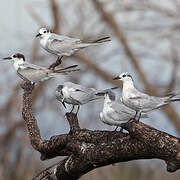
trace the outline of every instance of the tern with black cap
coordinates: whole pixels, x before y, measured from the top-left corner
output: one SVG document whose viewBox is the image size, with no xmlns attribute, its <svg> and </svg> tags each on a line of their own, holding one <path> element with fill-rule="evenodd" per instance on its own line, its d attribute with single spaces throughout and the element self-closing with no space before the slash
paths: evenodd
<svg viewBox="0 0 180 180">
<path fill-rule="evenodd" d="M 9 57 L 3 58 L 3 60 L 9 60 L 13 62 L 13 65 L 19 77 L 26 81 L 30 81 L 33 83 L 35 83 L 43 81 L 56 77 L 60 75 L 66 75 L 70 73 L 70 72 L 79 71 L 79 69 L 76 69 L 77 65 L 74 65 L 59 69 L 55 70 L 49 69 L 46 67 L 38 66 L 34 64 L 29 63 L 25 61 L 25 57 L 23 54 L 17 53 Z"/>
<path fill-rule="evenodd" d="M 142 112 L 146 113 L 147 112 L 154 110 L 169 104 L 169 103 L 177 101 L 180 101 L 180 99 L 178 98 L 173 98 L 179 94 L 180 93 L 172 93 L 162 97 L 152 96 L 149 95 L 141 92 L 137 89 L 135 88 L 133 80 L 131 75 L 127 72 L 121 74 L 120 75 L 115 77 L 114 80 L 120 80 L 123 82 L 122 95 L 121 101 L 127 106 L 136 111 L 136 116 L 138 112 L 139 114 L 140 112 L 140 117 Z"/>
<path fill-rule="evenodd" d="M 71 38 L 67 36 L 60 35 L 53 33 L 52 33 L 46 28 L 41 28 L 36 36 L 37 37 L 40 39 L 40 43 L 41 47 L 50 53 L 54 54 L 54 55 L 58 56 L 57 61 L 54 63 L 48 68 L 52 69 L 51 68 L 53 69 L 60 64 L 61 64 L 61 60 L 63 56 L 70 56 L 81 49 L 91 46 L 98 45 L 101 43 L 107 42 L 110 41 L 110 37 L 105 37 L 101 38 L 91 41 L 87 41 L 81 40 L 77 38 Z"/>
</svg>

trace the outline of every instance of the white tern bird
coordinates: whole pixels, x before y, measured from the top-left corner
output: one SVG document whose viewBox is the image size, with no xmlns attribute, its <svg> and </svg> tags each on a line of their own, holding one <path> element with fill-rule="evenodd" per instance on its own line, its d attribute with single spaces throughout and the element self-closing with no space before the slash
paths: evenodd
<svg viewBox="0 0 180 180">
<path fill-rule="evenodd" d="M 79 71 L 79 69 L 73 69 L 77 67 L 77 65 L 75 65 L 59 69 L 55 70 L 56 71 L 47 68 L 47 67 L 38 66 L 33 64 L 31 64 L 27 62 L 25 62 L 25 57 L 23 54 L 17 53 L 9 57 L 3 58 L 3 60 L 9 60 L 13 62 L 13 65 L 19 76 L 21 78 L 26 81 L 30 81 L 33 83 L 35 83 L 47 80 L 55 77 L 59 75 L 65 75 L 71 72 L 75 71 Z"/>
<path fill-rule="evenodd" d="M 95 94 L 101 96 L 103 95 L 105 97 L 104 102 L 104 104 L 102 112 L 100 112 L 100 118 L 103 123 L 113 126 L 117 126 L 118 127 L 123 123 L 125 123 L 134 118 L 136 111 L 126 106 L 121 102 L 116 102 L 115 99 L 115 93 L 110 90 L 109 90 Z M 141 117 L 143 118 L 147 118 L 148 117 L 147 114 L 143 113 Z"/>
<path fill-rule="evenodd" d="M 161 97 L 151 96 L 147 94 L 141 92 L 135 88 L 132 77 L 129 73 L 125 72 L 114 78 L 114 80 L 120 79 L 123 83 L 122 93 L 122 97 L 121 99 L 124 104 L 137 112 L 136 114 L 136 116 L 139 111 L 140 115 L 140 117 L 142 112 L 148 112 L 159 108 L 163 106 L 167 105 L 172 102 L 176 101 L 180 101 L 180 99 L 178 99 L 172 98 L 178 95 L 178 93 L 172 93 L 168 95 Z"/>
<path fill-rule="evenodd" d="M 54 54 L 54 55 L 58 56 L 57 61 L 54 63 L 48 68 L 52 69 L 51 68 L 53 69 L 60 64 L 61 64 L 61 60 L 63 56 L 70 56 L 81 49 L 91 46 L 97 45 L 105 42 L 110 41 L 110 37 L 105 37 L 92 41 L 85 41 L 75 38 L 71 38 L 67 36 L 60 35 L 53 33 L 51 33 L 48 29 L 44 28 L 41 28 L 36 36 L 37 38 L 38 36 L 40 40 L 40 44 L 42 47 L 43 48 L 50 53 Z"/>
<path fill-rule="evenodd" d="M 70 82 L 64 82 L 63 84 L 58 86 L 56 90 L 55 95 L 57 99 L 58 100 L 62 103 L 65 108 L 66 108 L 65 103 L 74 105 L 73 106 L 71 112 L 73 111 L 75 105 L 78 105 L 78 109 L 76 113 L 78 113 L 80 106 L 81 105 L 85 104 L 91 101 L 102 98 L 101 96 L 97 96 L 96 93 L 100 92 L 99 91 L 93 88 L 88 88 L 84 86 Z M 118 87 L 115 87 L 111 89 L 114 89 Z"/>
</svg>

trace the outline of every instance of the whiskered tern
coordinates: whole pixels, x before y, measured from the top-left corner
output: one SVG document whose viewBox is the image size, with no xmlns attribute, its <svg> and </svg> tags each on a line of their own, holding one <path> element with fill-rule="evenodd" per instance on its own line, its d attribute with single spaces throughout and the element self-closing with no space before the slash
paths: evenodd
<svg viewBox="0 0 180 180">
<path fill-rule="evenodd" d="M 111 126 L 117 126 L 117 127 L 121 126 L 122 123 L 125 123 L 134 118 L 136 111 L 126 106 L 121 102 L 116 102 L 115 99 L 115 93 L 110 90 L 106 90 L 108 91 L 101 92 L 96 94 L 96 95 L 103 96 L 105 97 L 104 102 L 104 104 L 102 112 L 100 112 L 100 118 L 102 122 Z M 141 117 L 143 118 L 147 118 L 148 117 L 146 113 L 145 115 L 144 112 Z"/>
<path fill-rule="evenodd" d="M 63 105 L 66 109 L 65 103 L 74 105 L 71 111 L 72 112 L 73 110 L 75 105 L 79 106 L 78 107 L 77 114 L 80 107 L 80 105 L 82 105 L 94 100 L 102 98 L 102 96 L 97 96 L 96 93 L 101 92 L 93 88 L 89 88 L 81 85 L 70 82 L 64 82 L 63 84 L 58 86 L 55 93 L 57 100 L 59 100 Z M 115 87 L 111 89 L 115 89 L 118 87 Z"/>
<path fill-rule="evenodd" d="M 67 36 L 55 34 L 56 33 L 51 33 L 48 29 L 44 28 L 41 28 L 36 36 L 37 38 L 38 36 L 40 40 L 40 44 L 42 47 L 44 49 L 50 53 L 54 54 L 54 55 L 58 56 L 57 61 L 50 66 L 49 68 L 51 69 L 51 68 L 53 69 L 60 64 L 61 64 L 61 60 L 63 56 L 70 56 L 81 49 L 91 46 L 98 45 L 101 43 L 107 42 L 110 41 L 110 37 L 104 37 L 96 40 L 90 41 L 86 41 L 75 38 L 71 38 Z"/>
<path fill-rule="evenodd" d="M 61 75 L 66 75 L 71 72 L 78 71 L 80 70 L 78 69 L 74 69 L 78 66 L 76 65 L 70 66 L 63 68 L 55 70 L 49 69 L 46 67 L 39 66 L 26 62 L 25 61 L 25 57 L 23 54 L 17 53 L 9 57 L 3 58 L 3 60 L 9 60 L 13 62 L 13 65 L 15 69 L 16 70 L 19 77 L 26 81 L 30 81 L 33 83 L 41 82 L 58 76 Z"/>
<path fill-rule="evenodd" d="M 180 93 L 172 93 L 168 95 L 161 97 L 151 96 L 147 94 L 141 92 L 137 89 L 135 88 L 132 77 L 129 73 L 125 72 L 114 78 L 114 80 L 120 80 L 123 82 L 122 95 L 122 99 L 121 99 L 124 104 L 132 109 L 134 109 L 137 113 L 139 112 L 141 116 L 142 111 L 143 112 L 146 112 L 145 113 L 159 108 L 169 104 L 169 103 L 177 101 L 180 101 L 179 97 L 178 99 L 174 98 L 174 97 L 178 95 Z"/>
</svg>

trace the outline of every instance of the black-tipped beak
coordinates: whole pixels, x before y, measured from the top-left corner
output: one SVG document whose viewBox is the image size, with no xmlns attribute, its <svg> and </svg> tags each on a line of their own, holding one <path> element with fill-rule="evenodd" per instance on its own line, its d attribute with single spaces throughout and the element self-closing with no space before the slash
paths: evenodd
<svg viewBox="0 0 180 180">
<path fill-rule="evenodd" d="M 35 36 L 38 37 L 42 35 L 39 33 Z"/>
<path fill-rule="evenodd" d="M 4 60 L 11 60 L 13 58 L 9 57 L 5 57 L 5 58 L 2 59 Z"/>
<path fill-rule="evenodd" d="M 118 76 L 117 76 L 113 78 L 113 80 L 117 80 L 122 79 Z"/>
<path fill-rule="evenodd" d="M 63 100 L 62 104 L 66 110 L 66 106 Z"/>
</svg>

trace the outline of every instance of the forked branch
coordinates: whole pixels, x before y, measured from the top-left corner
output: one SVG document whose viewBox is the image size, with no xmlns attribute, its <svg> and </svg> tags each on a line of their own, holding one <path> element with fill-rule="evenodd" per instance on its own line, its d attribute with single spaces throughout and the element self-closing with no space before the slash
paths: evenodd
<svg viewBox="0 0 180 180">
<path fill-rule="evenodd" d="M 66 156 L 68 157 L 52 167 L 48 168 L 35 177 L 35 179 L 40 179 L 43 177 L 47 179 L 52 179 L 52 177 L 56 179 L 76 180 L 77 179 L 88 172 L 96 168 L 114 163 L 140 159 L 152 159 L 154 158 L 164 160 L 167 165 L 167 171 L 174 172 L 180 168 L 180 144 L 179 139 L 166 133 L 153 128 L 140 122 L 134 121 L 129 121 L 128 123 L 121 125 L 130 133 L 126 133 L 114 131 L 98 131 L 100 130 L 93 131 L 86 129 L 80 129 L 77 116 L 73 113 L 66 113 L 66 117 L 70 125 L 70 129 L 69 133 L 51 137 L 50 140 L 42 140 L 38 126 L 32 108 L 32 98 L 33 84 L 25 82 L 22 86 L 24 90 L 23 99 L 23 111 L 22 113 L 25 124 L 27 128 L 30 140 L 33 148 L 41 153 L 41 160 L 49 159 L 58 156 Z"/>
</svg>

